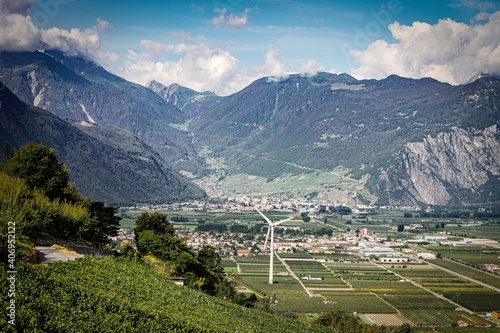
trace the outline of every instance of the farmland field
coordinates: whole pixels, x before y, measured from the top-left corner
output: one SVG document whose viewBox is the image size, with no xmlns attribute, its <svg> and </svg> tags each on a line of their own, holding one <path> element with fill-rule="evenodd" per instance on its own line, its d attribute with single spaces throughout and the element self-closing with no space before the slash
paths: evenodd
<svg viewBox="0 0 500 333">
<path fill-rule="evenodd" d="M 409 320 L 400 314 L 385 314 L 373 313 L 371 314 L 366 314 L 360 317 L 366 322 L 370 324 L 382 325 L 389 326 L 400 326 L 406 323 L 411 325 L 415 325 Z"/>
<path fill-rule="evenodd" d="M 498 275 L 496 276 L 490 273 L 484 272 L 477 269 L 466 266 L 449 260 L 441 259 L 429 260 L 432 263 L 441 267 L 443 267 L 453 271 L 467 276 L 490 285 L 497 288 L 500 288 L 500 278 Z"/>
<path fill-rule="evenodd" d="M 362 293 L 359 292 L 317 291 L 321 296 L 325 297 L 328 301 L 332 302 L 336 309 L 349 312 L 368 313 L 397 313 L 396 309 L 376 295 L 371 293 L 366 292 Z"/>
<path fill-rule="evenodd" d="M 473 292 L 475 291 L 467 292 L 461 291 L 447 292 L 443 293 L 444 296 L 453 301 L 461 305 L 473 310 L 477 311 L 486 312 L 490 312 L 494 309 L 500 308 L 500 299 L 499 294 L 492 291 L 487 290 L 482 292 Z"/>
<path fill-rule="evenodd" d="M 255 292 L 275 312 L 296 312 L 309 317 L 315 313 L 336 310 L 358 313 L 365 321 L 383 325 L 409 323 L 421 326 L 432 325 L 453 325 L 460 319 L 470 323 L 485 321 L 480 317 L 460 309 L 459 305 L 478 313 L 491 313 L 491 309 L 500 309 L 500 294 L 477 283 L 425 263 L 391 264 L 382 264 L 358 256 L 355 249 L 313 246 L 314 252 L 302 251 L 308 247 L 293 246 L 295 234 L 281 239 L 282 243 L 291 243 L 293 252 L 280 253 L 274 260 L 274 283 L 269 285 L 269 255 L 245 257 L 223 258 L 222 264 L 227 275 L 236 282 L 238 290 L 247 293 Z M 354 237 L 354 232 L 347 233 L 347 229 L 355 230 L 369 228 L 369 235 L 391 236 L 390 242 L 408 240 L 417 235 L 406 232 L 397 234 L 397 224 L 421 223 L 433 226 L 438 222 L 418 218 L 404 219 L 401 212 L 386 212 L 369 218 L 355 217 L 347 221 L 332 213 L 318 217 L 312 216 L 311 222 L 305 223 L 298 219 L 284 223 L 288 226 L 299 226 L 302 232 L 307 229 L 315 231 L 323 227 L 334 232 L 332 240 L 344 242 L 343 236 Z M 233 223 L 250 227 L 263 224 L 261 215 L 254 212 L 194 212 L 165 210 L 169 218 L 182 217 L 185 222 L 173 222 L 176 229 L 193 230 L 202 219 L 207 223 L 226 224 L 229 228 Z M 472 264 L 482 265 L 486 263 L 500 264 L 500 249 L 426 245 L 420 244 L 397 245 L 399 251 L 408 250 L 409 255 L 423 252 L 438 253 L 447 258 L 451 258 Z M 500 288 L 500 277 L 446 259 L 436 259 L 429 262 Z M 473 228 L 456 228 L 465 234 L 486 235 L 487 231 L 500 236 L 498 225 Z M 130 210 L 121 224 L 136 224 L 133 218 L 142 212 Z M 250 248 L 245 234 L 237 234 L 238 247 Z M 269 218 L 274 221 L 286 218 L 289 214 L 269 213 Z M 267 229 L 260 229 L 258 244 L 263 243 Z M 310 243 L 322 243 L 322 235 L 317 234 Z M 322 279 L 308 279 L 311 274 L 320 274 Z M 448 239 L 463 240 L 456 235 Z M 446 226 L 444 230 L 449 231 L 452 227 Z M 280 230 L 277 235 L 288 232 Z M 328 223 L 322 223 L 325 216 Z M 359 238 L 360 244 L 365 239 Z"/>
<path fill-rule="evenodd" d="M 500 265 L 500 249 L 489 248 L 479 247 L 459 247 L 437 246 L 429 246 L 428 249 L 434 252 L 439 253 L 446 257 L 451 258 L 458 259 L 468 263 L 482 265 L 487 264 L 493 264 Z"/>
<path fill-rule="evenodd" d="M 322 274 L 323 280 L 300 280 L 313 298 L 309 296 L 300 283 L 291 276 L 283 276 L 275 275 L 273 285 L 268 284 L 268 257 L 240 257 L 234 259 L 239 262 L 240 267 L 255 266 L 253 270 L 241 270 L 246 273 L 238 274 L 237 280 L 248 288 L 268 297 L 272 296 L 272 306 L 276 311 L 311 312 L 319 312 L 337 310 L 367 314 L 394 314 L 394 317 L 387 317 L 386 322 L 414 323 L 418 325 L 431 324 L 444 324 L 448 325 L 454 321 L 445 312 L 453 313 L 456 305 L 444 299 L 440 299 L 427 291 L 407 281 L 401 281 L 395 274 L 369 262 L 355 264 L 337 263 L 329 261 L 320 262 L 297 257 L 284 260 L 295 275 L 305 277 L 311 274 Z M 437 279 L 444 282 L 449 282 L 458 278 L 428 265 L 412 265 L 405 268 L 394 269 L 397 273 L 412 279 L 425 279 L 429 283 Z M 371 320 L 378 323 L 383 321 L 384 316 L 374 316 Z"/>
</svg>

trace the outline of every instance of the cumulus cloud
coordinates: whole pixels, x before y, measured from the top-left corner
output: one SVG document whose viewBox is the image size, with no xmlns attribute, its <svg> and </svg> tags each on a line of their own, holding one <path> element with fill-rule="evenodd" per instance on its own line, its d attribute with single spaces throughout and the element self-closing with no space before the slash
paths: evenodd
<svg viewBox="0 0 500 333">
<path fill-rule="evenodd" d="M 213 25 L 222 26 L 229 26 L 233 28 L 242 28 L 247 25 L 248 15 L 250 12 L 250 8 L 246 8 L 243 13 L 239 16 L 235 15 L 231 13 L 228 16 L 226 7 L 221 9 L 215 9 L 214 12 L 219 16 L 214 17 L 211 22 Z"/>
<path fill-rule="evenodd" d="M 273 76 L 279 79 L 288 77 L 291 74 L 298 73 L 306 75 L 313 75 L 320 71 L 325 71 L 325 68 L 314 59 L 290 59 L 279 57 L 279 51 L 272 46 L 268 48 L 265 57 L 265 61 L 262 66 L 258 66 L 253 69 L 253 76 L 257 78 L 268 76 Z"/>
<path fill-rule="evenodd" d="M 68 30 L 62 29 L 55 27 L 48 29 L 40 29 L 41 38 L 46 44 L 48 48 L 60 50 L 69 56 L 74 56 L 79 55 L 98 62 L 103 57 L 107 58 L 111 55 L 105 55 L 101 50 L 100 36 L 99 33 L 108 29 L 112 26 L 108 22 L 98 18 L 96 26 L 83 30 L 76 28 Z"/>
<path fill-rule="evenodd" d="M 271 76 L 277 79 L 286 78 L 289 74 L 300 72 L 308 74 L 314 74 L 324 68 L 313 59 L 288 59 L 280 57 L 278 50 L 272 47 L 268 48 L 263 59 L 263 64 L 247 70 L 238 69 L 239 63 L 237 58 L 228 51 L 219 46 L 212 45 L 202 37 L 194 40 L 184 35 L 184 41 L 177 43 L 161 43 L 148 40 L 141 41 L 141 53 L 128 50 L 127 59 L 122 66 L 113 66 L 112 71 L 128 80 L 144 85 L 150 81 L 154 80 L 167 85 L 175 83 L 200 91 L 210 90 L 219 95 L 229 95 L 242 89 L 257 79 L 267 76 Z"/>
<path fill-rule="evenodd" d="M 36 49 L 40 43 L 41 35 L 40 31 L 33 23 L 30 17 L 16 13 L 10 14 L 11 13 L 4 15 L 0 13 L 0 50 L 11 51 L 32 51 Z"/>
<path fill-rule="evenodd" d="M 229 93 L 230 87 L 238 76 L 238 59 L 229 52 L 219 47 L 210 45 L 206 40 L 200 38 L 196 40 L 187 39 L 177 44 L 162 43 L 145 40 L 141 42 L 142 53 L 128 51 L 128 58 L 122 67 L 114 69 L 116 73 L 130 80 L 143 85 L 152 80 L 167 84 L 178 83 L 200 91 L 211 89 L 220 94 Z M 164 60 L 173 55 L 179 58 L 176 60 Z"/>
<path fill-rule="evenodd" d="M 43 29 L 36 26 L 33 22 L 32 17 L 27 14 L 35 0 L 19 0 L 15 1 L 7 0 L 0 0 L 0 50 L 11 51 L 35 51 L 43 40 L 46 49 L 57 49 L 71 56 L 80 55 L 93 60 L 98 60 L 102 58 L 113 59 L 113 54 L 105 54 L 101 52 L 100 38 L 99 33 L 103 32 L 111 27 L 109 22 L 98 18 L 95 26 L 84 30 L 78 29 L 74 29 L 66 30 L 55 27 L 48 29 Z"/>
<path fill-rule="evenodd" d="M 257 67 L 254 70 L 255 75 L 263 77 L 264 76 L 268 76 L 283 77 L 287 76 L 291 72 L 286 63 L 287 61 L 282 59 L 278 59 L 279 51 L 273 47 L 269 47 L 266 53 L 265 58 L 265 62 L 263 66 Z"/>
<path fill-rule="evenodd" d="M 478 72 L 500 73 L 500 44 L 497 39 L 500 34 L 500 11 L 489 16 L 488 22 L 481 25 L 472 25 L 456 22 L 450 19 L 441 20 L 435 25 L 419 22 L 415 22 L 409 27 L 396 22 L 388 26 L 396 42 L 392 44 L 382 40 L 378 40 L 370 44 L 365 51 L 352 51 L 354 58 L 362 65 L 352 71 L 352 75 L 359 78 L 383 78 L 391 74 L 417 78 L 430 77 L 453 84 L 461 84 Z"/>
</svg>

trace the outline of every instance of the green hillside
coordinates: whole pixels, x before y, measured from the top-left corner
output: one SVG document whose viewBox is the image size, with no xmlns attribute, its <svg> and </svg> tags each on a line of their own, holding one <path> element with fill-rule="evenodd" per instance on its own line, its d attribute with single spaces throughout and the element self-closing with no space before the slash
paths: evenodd
<svg viewBox="0 0 500 333">
<path fill-rule="evenodd" d="M 102 258 L 85 258 L 66 263 L 58 262 L 47 265 L 18 265 L 16 299 L 16 331 L 39 332 L 217 332 L 332 332 L 329 329 L 250 309 L 183 287 L 174 284 L 162 275 L 131 259 Z M 5 315 L 0 318 L 0 332 L 14 332 Z M 2 267 L 1 276 L 2 290 L 8 290 L 6 271 Z M 2 309 L 8 308 L 8 300 L 5 293 L 2 299 Z"/>
</svg>

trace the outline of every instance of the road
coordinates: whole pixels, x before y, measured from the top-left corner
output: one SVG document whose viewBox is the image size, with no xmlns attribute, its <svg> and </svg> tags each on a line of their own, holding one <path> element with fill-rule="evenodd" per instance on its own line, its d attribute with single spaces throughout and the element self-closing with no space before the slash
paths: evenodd
<svg viewBox="0 0 500 333">
<path fill-rule="evenodd" d="M 38 256 L 43 263 L 50 263 L 56 261 L 64 261 L 73 260 L 79 257 L 79 256 L 72 254 L 68 253 L 60 252 L 50 247 L 44 246 L 36 246 L 35 248 L 38 254 Z"/>
</svg>

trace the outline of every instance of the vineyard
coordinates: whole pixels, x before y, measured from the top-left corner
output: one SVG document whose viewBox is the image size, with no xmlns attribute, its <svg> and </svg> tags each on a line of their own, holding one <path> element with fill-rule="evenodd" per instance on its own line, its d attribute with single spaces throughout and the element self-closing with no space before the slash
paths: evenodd
<svg viewBox="0 0 500 333">
<path fill-rule="evenodd" d="M 42 332 L 211 332 L 329 332 L 327 328 L 311 325 L 287 318 L 261 312 L 229 303 L 184 287 L 177 286 L 160 274 L 132 260 L 109 258 L 84 258 L 65 263 L 58 262 L 48 265 L 19 265 L 17 277 L 18 281 L 16 296 L 17 331 Z M 5 332 L 14 331 L 3 316 L 0 320 L 0 331 Z M 1 284 L 6 284 L 6 273 L 2 268 Z M 4 297 L 1 307 L 6 308 L 7 301 Z M 2 290 L 6 290 L 6 285 L 2 285 Z"/>
</svg>

